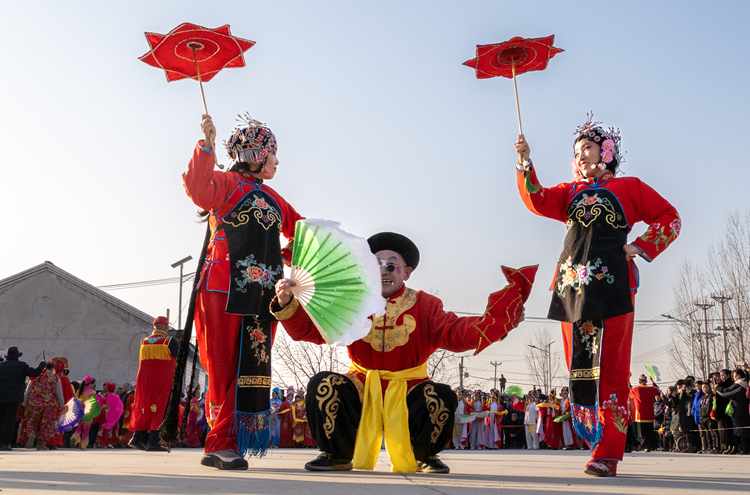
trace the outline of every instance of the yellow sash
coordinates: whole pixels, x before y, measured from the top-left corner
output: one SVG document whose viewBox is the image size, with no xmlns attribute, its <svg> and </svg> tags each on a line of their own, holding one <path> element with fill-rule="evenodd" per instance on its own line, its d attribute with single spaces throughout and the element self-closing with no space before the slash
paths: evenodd
<svg viewBox="0 0 750 495">
<path fill-rule="evenodd" d="M 353 463 L 354 469 L 373 470 L 381 447 L 384 431 L 386 448 L 392 463 L 392 472 L 416 472 L 416 461 L 411 447 L 406 398 L 408 380 L 428 378 L 426 362 L 416 367 L 399 371 L 371 370 L 363 367 L 352 361 L 350 371 L 355 371 L 366 375 L 363 398 L 363 408 L 355 444 Z M 381 380 L 389 380 L 384 399 L 382 395 Z"/>
</svg>

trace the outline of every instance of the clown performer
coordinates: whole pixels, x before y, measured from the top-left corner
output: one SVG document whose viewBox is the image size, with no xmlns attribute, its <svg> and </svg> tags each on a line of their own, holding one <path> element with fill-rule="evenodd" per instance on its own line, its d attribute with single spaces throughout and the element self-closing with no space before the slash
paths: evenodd
<svg viewBox="0 0 750 495">
<path fill-rule="evenodd" d="M 292 239 L 296 221 L 302 218 L 279 194 L 264 183 L 276 175 L 278 165 L 276 136 L 264 124 L 245 116 L 243 126 L 236 128 L 225 145 L 233 164 L 227 172 L 215 170 L 212 145 L 217 132 L 210 115 L 204 115 L 201 125 L 204 138 L 195 148 L 183 181 L 187 194 L 207 218 L 211 232 L 195 302 L 194 322 L 201 362 L 208 374 L 207 413 L 210 427 L 201 464 L 222 469 L 247 469 L 246 454 L 262 456 L 268 447 L 271 373 L 271 346 L 277 325 L 268 308 L 274 296 L 274 285 L 283 275 L 283 260 L 279 234 Z"/>
<path fill-rule="evenodd" d="M 546 188 L 540 185 L 535 167 L 530 160 L 530 147 L 522 134 L 514 145 L 520 160 L 516 165 L 519 192 L 527 208 L 535 214 L 567 223 L 567 233 L 556 270 L 551 303 L 548 318 L 561 321 L 566 361 L 570 371 L 570 401 L 575 430 L 592 447 L 591 460 L 585 465 L 584 473 L 595 476 L 616 476 L 617 463 L 622 460 L 626 440 L 627 422 L 628 385 L 634 317 L 634 298 L 639 282 L 638 271 L 633 260 L 637 255 L 650 262 L 663 252 L 679 235 L 681 223 L 677 210 L 653 189 L 635 177 L 616 177 L 622 160 L 620 131 L 613 128 L 605 130 L 590 114 L 586 122 L 576 130 L 574 142 L 573 181 Z M 646 222 L 649 226 L 643 235 L 628 244 L 628 234 L 638 221 Z"/>
<path fill-rule="evenodd" d="M 456 396 L 449 386 L 428 380 L 427 360 L 438 348 L 460 353 L 474 348 L 478 352 L 507 335 L 523 319 L 523 305 L 531 288 L 536 267 L 527 267 L 517 270 L 503 269 L 510 285 L 490 295 L 487 308 L 481 317 L 460 317 L 444 310 L 440 298 L 406 287 L 405 283 L 419 263 L 419 251 L 413 242 L 401 234 L 383 232 L 368 238 L 370 249 L 380 264 L 381 294 L 386 300 L 385 316 L 373 317 L 369 334 L 346 347 L 352 362 L 348 374 L 321 372 L 312 377 L 307 387 L 307 415 L 309 427 L 322 452 L 318 457 L 305 465 L 305 470 L 322 471 L 361 469 L 372 470 L 377 462 L 384 434 L 393 472 L 449 473 L 449 469 L 436 455 L 446 447 L 450 438 L 457 404 Z M 322 344 L 324 340 L 317 328 L 290 290 L 295 281 L 284 279 L 277 284 L 274 312 L 292 339 Z"/>
</svg>

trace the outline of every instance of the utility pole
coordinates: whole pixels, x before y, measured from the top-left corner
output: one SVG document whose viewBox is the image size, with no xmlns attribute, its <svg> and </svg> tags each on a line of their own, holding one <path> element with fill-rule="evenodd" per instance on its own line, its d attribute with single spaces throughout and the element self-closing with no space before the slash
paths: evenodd
<svg viewBox="0 0 750 495">
<path fill-rule="evenodd" d="M 697 309 L 686 315 L 689 321 L 685 321 L 671 316 L 667 314 L 662 314 L 663 317 L 676 321 L 680 323 L 688 325 L 690 329 L 691 339 L 692 370 L 693 377 L 697 376 L 696 375 L 695 350 L 695 344 L 694 346 L 695 339 L 691 315 L 697 311 Z"/>
<path fill-rule="evenodd" d="M 706 351 L 705 360 L 706 372 L 710 373 L 711 365 L 710 367 L 709 350 L 709 336 L 707 318 L 707 310 L 715 305 L 713 303 L 709 304 L 704 302 L 705 303 L 700 303 L 696 302 L 695 305 L 702 310 L 703 316 L 703 324 L 705 339 L 705 345 Z"/>
<path fill-rule="evenodd" d="M 464 389 L 463 385 L 464 369 L 463 362 L 464 358 L 462 355 L 460 359 L 459 370 L 459 376 L 460 384 L 459 386 L 462 391 Z"/>
<path fill-rule="evenodd" d="M 501 362 L 490 362 L 490 364 L 494 366 L 494 385 L 493 387 L 496 391 L 497 389 L 497 367 L 503 363 Z"/>
<path fill-rule="evenodd" d="M 723 365 L 724 369 L 729 369 L 728 345 L 727 338 L 727 333 L 728 329 L 725 324 L 725 313 L 724 306 L 726 302 L 734 298 L 731 296 L 723 296 L 723 292 L 718 296 L 710 296 L 716 301 L 720 303 L 721 309 L 721 317 L 722 323 L 721 327 L 716 329 L 722 331 L 723 341 Z"/>
<path fill-rule="evenodd" d="M 173 269 L 179 266 L 180 270 L 179 287 L 178 317 L 178 330 L 182 330 L 181 314 L 182 312 L 182 299 L 183 277 L 183 272 L 184 264 L 189 261 L 193 259 L 190 255 L 170 265 Z"/>
</svg>

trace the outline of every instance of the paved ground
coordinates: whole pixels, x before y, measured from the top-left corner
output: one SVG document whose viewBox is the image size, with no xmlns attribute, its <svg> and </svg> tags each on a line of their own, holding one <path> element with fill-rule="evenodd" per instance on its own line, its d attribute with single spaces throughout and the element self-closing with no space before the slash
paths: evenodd
<svg viewBox="0 0 750 495">
<path fill-rule="evenodd" d="M 586 451 L 545 451 L 529 452 L 520 450 L 486 451 L 445 451 L 440 457 L 452 468 L 450 475 L 403 474 L 391 473 L 387 454 L 382 450 L 375 472 L 309 473 L 301 467 L 318 454 L 315 450 L 274 450 L 262 459 L 252 459 L 248 471 L 223 471 L 200 466 L 200 450 L 177 449 L 169 453 L 149 453 L 123 449 L 109 450 L 74 450 L 42 451 L 19 449 L 0 454 L 0 495 L 68 493 L 91 495 L 103 493 L 173 494 L 258 494 L 281 495 L 302 493 L 309 494 L 399 494 L 422 495 L 449 494 L 453 495 L 482 494 L 602 493 L 666 495 L 710 493 L 714 495 L 750 493 L 750 456 L 712 456 L 658 453 L 628 454 L 618 469 L 621 474 L 615 478 L 593 478 L 582 474 L 582 468 L 588 458 Z"/>
</svg>

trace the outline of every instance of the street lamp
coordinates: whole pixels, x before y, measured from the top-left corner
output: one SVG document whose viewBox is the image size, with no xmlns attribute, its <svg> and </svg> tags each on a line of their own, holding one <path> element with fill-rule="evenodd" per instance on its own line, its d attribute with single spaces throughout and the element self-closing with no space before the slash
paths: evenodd
<svg viewBox="0 0 750 495">
<path fill-rule="evenodd" d="M 547 354 L 548 360 L 549 382 L 547 393 L 552 387 L 552 380 L 551 357 L 551 351 L 550 347 L 555 342 L 553 341 L 546 345 L 547 349 L 546 350 L 530 344 L 528 346 L 541 351 L 542 352 Z"/>
<path fill-rule="evenodd" d="M 689 319 L 689 322 L 676 318 L 666 314 L 662 314 L 663 317 L 676 321 L 689 326 L 691 335 L 691 345 L 692 363 L 692 367 L 693 371 L 692 376 L 695 377 L 696 373 L 695 355 L 694 342 L 694 335 L 692 322 L 692 318 Z M 694 313 L 697 312 L 697 309 L 685 315 L 689 317 Z"/>
<path fill-rule="evenodd" d="M 189 254 L 188 256 L 176 262 L 171 265 L 172 268 L 180 267 L 179 288 L 179 294 L 178 317 L 178 329 L 182 330 L 181 318 L 182 306 L 182 297 L 183 275 L 183 265 L 187 262 L 193 259 Z"/>
</svg>

